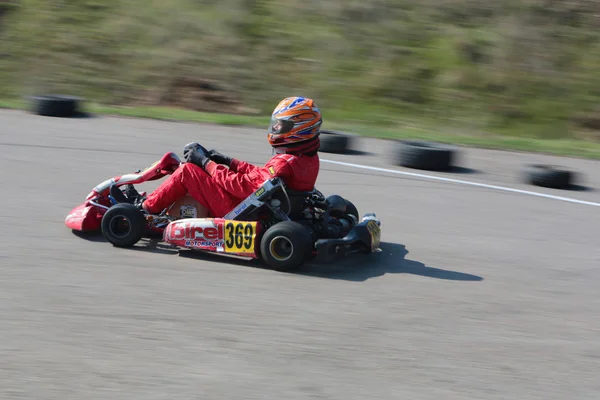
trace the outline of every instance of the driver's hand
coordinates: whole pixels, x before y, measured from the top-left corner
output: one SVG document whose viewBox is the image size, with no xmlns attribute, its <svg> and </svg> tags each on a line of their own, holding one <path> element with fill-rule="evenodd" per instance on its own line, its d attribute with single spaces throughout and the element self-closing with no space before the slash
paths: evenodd
<svg viewBox="0 0 600 400">
<path fill-rule="evenodd" d="M 183 155 L 186 160 L 189 156 L 190 151 L 194 150 L 198 150 L 202 153 L 208 153 L 208 151 L 201 145 L 197 142 L 193 142 L 186 144 L 183 149 Z"/>
<path fill-rule="evenodd" d="M 232 161 L 232 157 L 226 156 L 218 152 L 217 150 L 211 149 L 209 152 L 209 156 L 211 160 L 219 164 L 230 166 Z"/>
<path fill-rule="evenodd" d="M 198 145 L 191 148 L 187 150 L 184 157 L 187 162 L 196 165 L 204 169 L 206 165 L 210 160 L 208 152 L 202 146 Z"/>
</svg>

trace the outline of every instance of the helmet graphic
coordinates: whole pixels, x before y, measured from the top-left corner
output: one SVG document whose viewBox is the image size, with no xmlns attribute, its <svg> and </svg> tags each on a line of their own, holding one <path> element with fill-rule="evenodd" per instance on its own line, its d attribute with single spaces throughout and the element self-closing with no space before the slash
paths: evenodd
<svg viewBox="0 0 600 400">
<path fill-rule="evenodd" d="M 282 100 L 275 108 L 272 115 L 267 137 L 270 145 L 274 147 L 289 147 L 317 138 L 320 134 L 320 128 L 322 123 L 322 119 L 320 111 L 312 99 L 301 97 L 289 97 Z"/>
</svg>

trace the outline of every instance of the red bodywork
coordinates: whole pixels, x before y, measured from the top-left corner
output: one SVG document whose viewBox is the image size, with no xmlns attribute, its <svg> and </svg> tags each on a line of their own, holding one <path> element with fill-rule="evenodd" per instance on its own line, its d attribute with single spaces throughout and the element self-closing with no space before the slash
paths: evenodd
<svg viewBox="0 0 600 400">
<path fill-rule="evenodd" d="M 257 258 L 259 253 L 258 246 L 262 225 L 256 221 L 243 221 L 229 220 L 222 218 L 187 218 L 171 222 L 165 229 L 163 235 L 163 240 L 167 243 L 177 246 L 198 250 L 246 257 Z"/>
<path fill-rule="evenodd" d="M 70 211 L 65 220 L 66 226 L 76 231 L 91 232 L 100 230 L 101 222 L 103 216 L 106 211 L 112 204 L 109 198 L 109 193 L 110 187 L 114 184 L 121 186 L 128 184 L 137 184 L 162 178 L 173 173 L 180 166 L 181 161 L 175 153 L 169 152 L 164 155 L 161 159 L 143 170 L 136 173 L 119 176 L 106 180 L 95 187 L 89 194 L 84 202 Z"/>
</svg>

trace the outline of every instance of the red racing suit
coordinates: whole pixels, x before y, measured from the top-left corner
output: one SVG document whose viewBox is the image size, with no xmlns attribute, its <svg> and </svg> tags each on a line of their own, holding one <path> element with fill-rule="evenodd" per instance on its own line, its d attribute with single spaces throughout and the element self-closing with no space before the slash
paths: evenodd
<svg viewBox="0 0 600 400">
<path fill-rule="evenodd" d="M 233 159 L 229 168 L 223 165 L 210 161 L 206 165 L 205 169 L 190 163 L 183 164 L 154 191 L 148 195 L 144 203 L 144 208 L 151 213 L 159 213 L 180 198 L 188 193 L 207 209 L 212 217 L 223 217 L 244 199 L 259 188 L 265 181 L 273 177 L 280 177 L 290 189 L 298 191 L 312 191 L 316 182 L 320 166 L 318 153 L 314 155 L 294 154 L 276 154 L 262 168 L 244 161 Z"/>
</svg>

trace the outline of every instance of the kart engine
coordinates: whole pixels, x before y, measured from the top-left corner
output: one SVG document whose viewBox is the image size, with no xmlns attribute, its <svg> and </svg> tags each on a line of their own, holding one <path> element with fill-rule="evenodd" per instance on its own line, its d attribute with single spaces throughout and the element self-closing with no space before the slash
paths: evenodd
<svg viewBox="0 0 600 400">
<path fill-rule="evenodd" d="M 329 217 L 327 225 L 327 229 L 326 236 L 328 238 L 340 238 L 345 236 L 350 230 L 353 225 L 347 216 L 342 217 Z"/>
<path fill-rule="evenodd" d="M 297 221 L 302 223 L 315 232 L 320 238 L 341 238 L 347 235 L 354 225 L 358 223 L 357 216 L 348 213 L 348 202 L 342 197 L 338 195 L 331 195 L 326 198 L 321 192 L 316 191 L 313 195 L 304 205 L 304 209 L 298 214 L 296 214 Z M 269 205 L 273 210 L 280 211 L 282 202 L 279 198 L 272 198 L 269 202 Z M 267 222 L 266 227 L 271 226 Z M 289 198 L 285 200 L 289 203 Z"/>
<path fill-rule="evenodd" d="M 336 195 L 332 195 L 325 199 L 319 202 L 314 202 L 313 205 L 318 211 L 314 214 L 305 209 L 305 219 L 317 222 L 321 227 L 320 232 L 320 236 L 324 238 L 341 238 L 348 234 L 353 226 L 358 222 L 354 216 L 348 213 L 346 201 L 340 196 Z"/>
<path fill-rule="evenodd" d="M 347 214 L 348 210 L 348 205 L 345 199 L 338 195 L 329 195 L 325 201 L 328 205 L 329 214 L 327 224 L 327 238 L 340 238 L 346 235 L 350 230 L 358 221 L 353 220 L 354 216 Z"/>
</svg>

